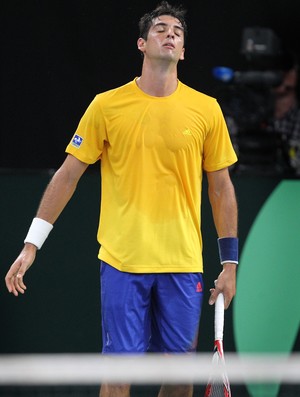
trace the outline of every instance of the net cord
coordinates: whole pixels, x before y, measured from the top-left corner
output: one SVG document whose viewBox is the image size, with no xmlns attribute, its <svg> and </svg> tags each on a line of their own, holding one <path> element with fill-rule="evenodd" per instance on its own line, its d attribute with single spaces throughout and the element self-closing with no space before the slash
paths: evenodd
<svg viewBox="0 0 300 397">
<path fill-rule="evenodd" d="M 149 384 L 158 384 L 162 383 L 177 384 L 189 383 L 200 384 L 206 384 L 211 372 L 211 364 L 212 358 L 211 354 L 201 353 L 190 355 L 164 355 L 158 354 L 136 355 L 121 355 L 104 356 L 100 354 L 60 354 L 0 355 L 0 385 L 52 385 L 97 385 L 104 382 L 113 383 Z M 276 382 L 296 384 L 300 384 L 300 353 L 295 353 L 289 356 L 282 354 L 259 355 L 255 354 L 239 356 L 235 353 L 228 353 L 225 357 L 228 376 L 231 383 L 241 384 L 245 382 Z"/>
</svg>

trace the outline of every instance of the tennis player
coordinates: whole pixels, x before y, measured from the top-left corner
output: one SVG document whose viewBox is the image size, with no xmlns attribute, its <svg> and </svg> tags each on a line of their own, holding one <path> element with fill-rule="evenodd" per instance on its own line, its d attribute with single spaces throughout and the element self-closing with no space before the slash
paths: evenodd
<svg viewBox="0 0 300 397">
<path fill-rule="evenodd" d="M 86 110 L 66 150 L 68 156 L 53 177 L 44 194 L 36 215 L 29 229 L 23 249 L 6 276 L 7 289 L 15 295 L 25 292 L 24 276 L 60 214 L 74 193 L 77 183 L 89 165 L 100 160 L 102 181 L 101 211 L 98 236 L 100 246 L 99 257 L 101 261 L 101 293 L 103 353 L 194 352 L 197 346 L 199 323 L 203 297 L 201 219 L 200 213 L 202 175 L 206 171 L 209 187 L 209 196 L 218 237 L 217 241 L 222 265 L 215 289 L 211 289 L 210 304 L 214 303 L 221 290 L 225 297 L 225 306 L 228 307 L 235 293 L 237 254 L 237 209 L 234 188 L 229 175 L 228 167 L 237 161 L 220 108 L 215 99 L 196 91 L 179 81 L 177 75 L 178 62 L 184 60 L 187 29 L 184 10 L 180 7 L 174 7 L 163 1 L 155 10 L 143 16 L 139 22 L 140 32 L 137 47 L 143 56 L 142 75 L 120 87 L 97 95 Z M 103 384 L 100 391 L 100 397 L 124 397 L 130 395 L 130 385 Z M 162 385 L 158 397 L 175 396 L 192 396 L 192 385 L 178 386 Z"/>
</svg>

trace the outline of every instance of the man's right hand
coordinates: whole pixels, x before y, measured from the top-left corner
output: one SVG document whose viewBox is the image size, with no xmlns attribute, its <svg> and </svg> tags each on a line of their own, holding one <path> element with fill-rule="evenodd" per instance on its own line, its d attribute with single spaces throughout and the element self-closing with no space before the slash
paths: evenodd
<svg viewBox="0 0 300 397">
<path fill-rule="evenodd" d="M 34 244 L 26 243 L 23 249 L 18 257 L 15 261 L 11 266 L 5 278 L 6 286 L 9 292 L 14 294 L 17 297 L 19 293 L 24 294 L 26 287 L 24 283 L 23 278 L 26 272 L 30 267 L 34 261 L 36 256 L 37 247 Z"/>
</svg>

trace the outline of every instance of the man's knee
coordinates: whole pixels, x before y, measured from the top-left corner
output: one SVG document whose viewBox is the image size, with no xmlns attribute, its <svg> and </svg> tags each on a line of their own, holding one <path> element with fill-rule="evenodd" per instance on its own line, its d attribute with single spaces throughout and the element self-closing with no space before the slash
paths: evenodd
<svg viewBox="0 0 300 397">
<path fill-rule="evenodd" d="M 130 385 L 126 384 L 110 385 L 112 384 L 102 384 L 100 390 L 99 397 L 130 397 Z"/>
<path fill-rule="evenodd" d="M 158 397 L 192 397 L 193 395 L 193 386 L 191 385 L 163 385 L 160 390 Z"/>
</svg>

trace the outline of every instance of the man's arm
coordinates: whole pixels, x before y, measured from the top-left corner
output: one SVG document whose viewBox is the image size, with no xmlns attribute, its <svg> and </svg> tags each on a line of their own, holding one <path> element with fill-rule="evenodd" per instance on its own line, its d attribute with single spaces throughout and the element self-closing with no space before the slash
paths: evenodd
<svg viewBox="0 0 300 397">
<path fill-rule="evenodd" d="M 234 188 L 230 178 L 228 168 L 226 168 L 221 170 L 207 173 L 209 199 L 211 204 L 215 226 L 219 238 L 228 237 L 237 237 L 238 211 Z M 216 281 L 215 287 L 210 290 L 211 294 L 209 302 L 210 304 L 214 304 L 219 293 L 223 292 L 225 300 L 225 308 L 228 308 L 229 305 L 236 292 L 236 264 L 232 263 L 224 263 L 223 268 Z"/>
<path fill-rule="evenodd" d="M 54 175 L 45 191 L 37 212 L 36 217 L 44 220 L 53 225 L 59 216 L 74 193 L 78 182 L 80 178 L 88 166 L 88 164 L 82 162 L 69 154 L 64 162 Z M 36 255 L 37 247 L 30 243 L 25 243 L 24 247 L 20 254 L 10 268 L 6 276 L 5 280 L 8 291 L 12 293 L 16 296 L 20 293 L 24 293 L 26 289 L 23 279 L 26 272 L 34 261 Z"/>
</svg>

